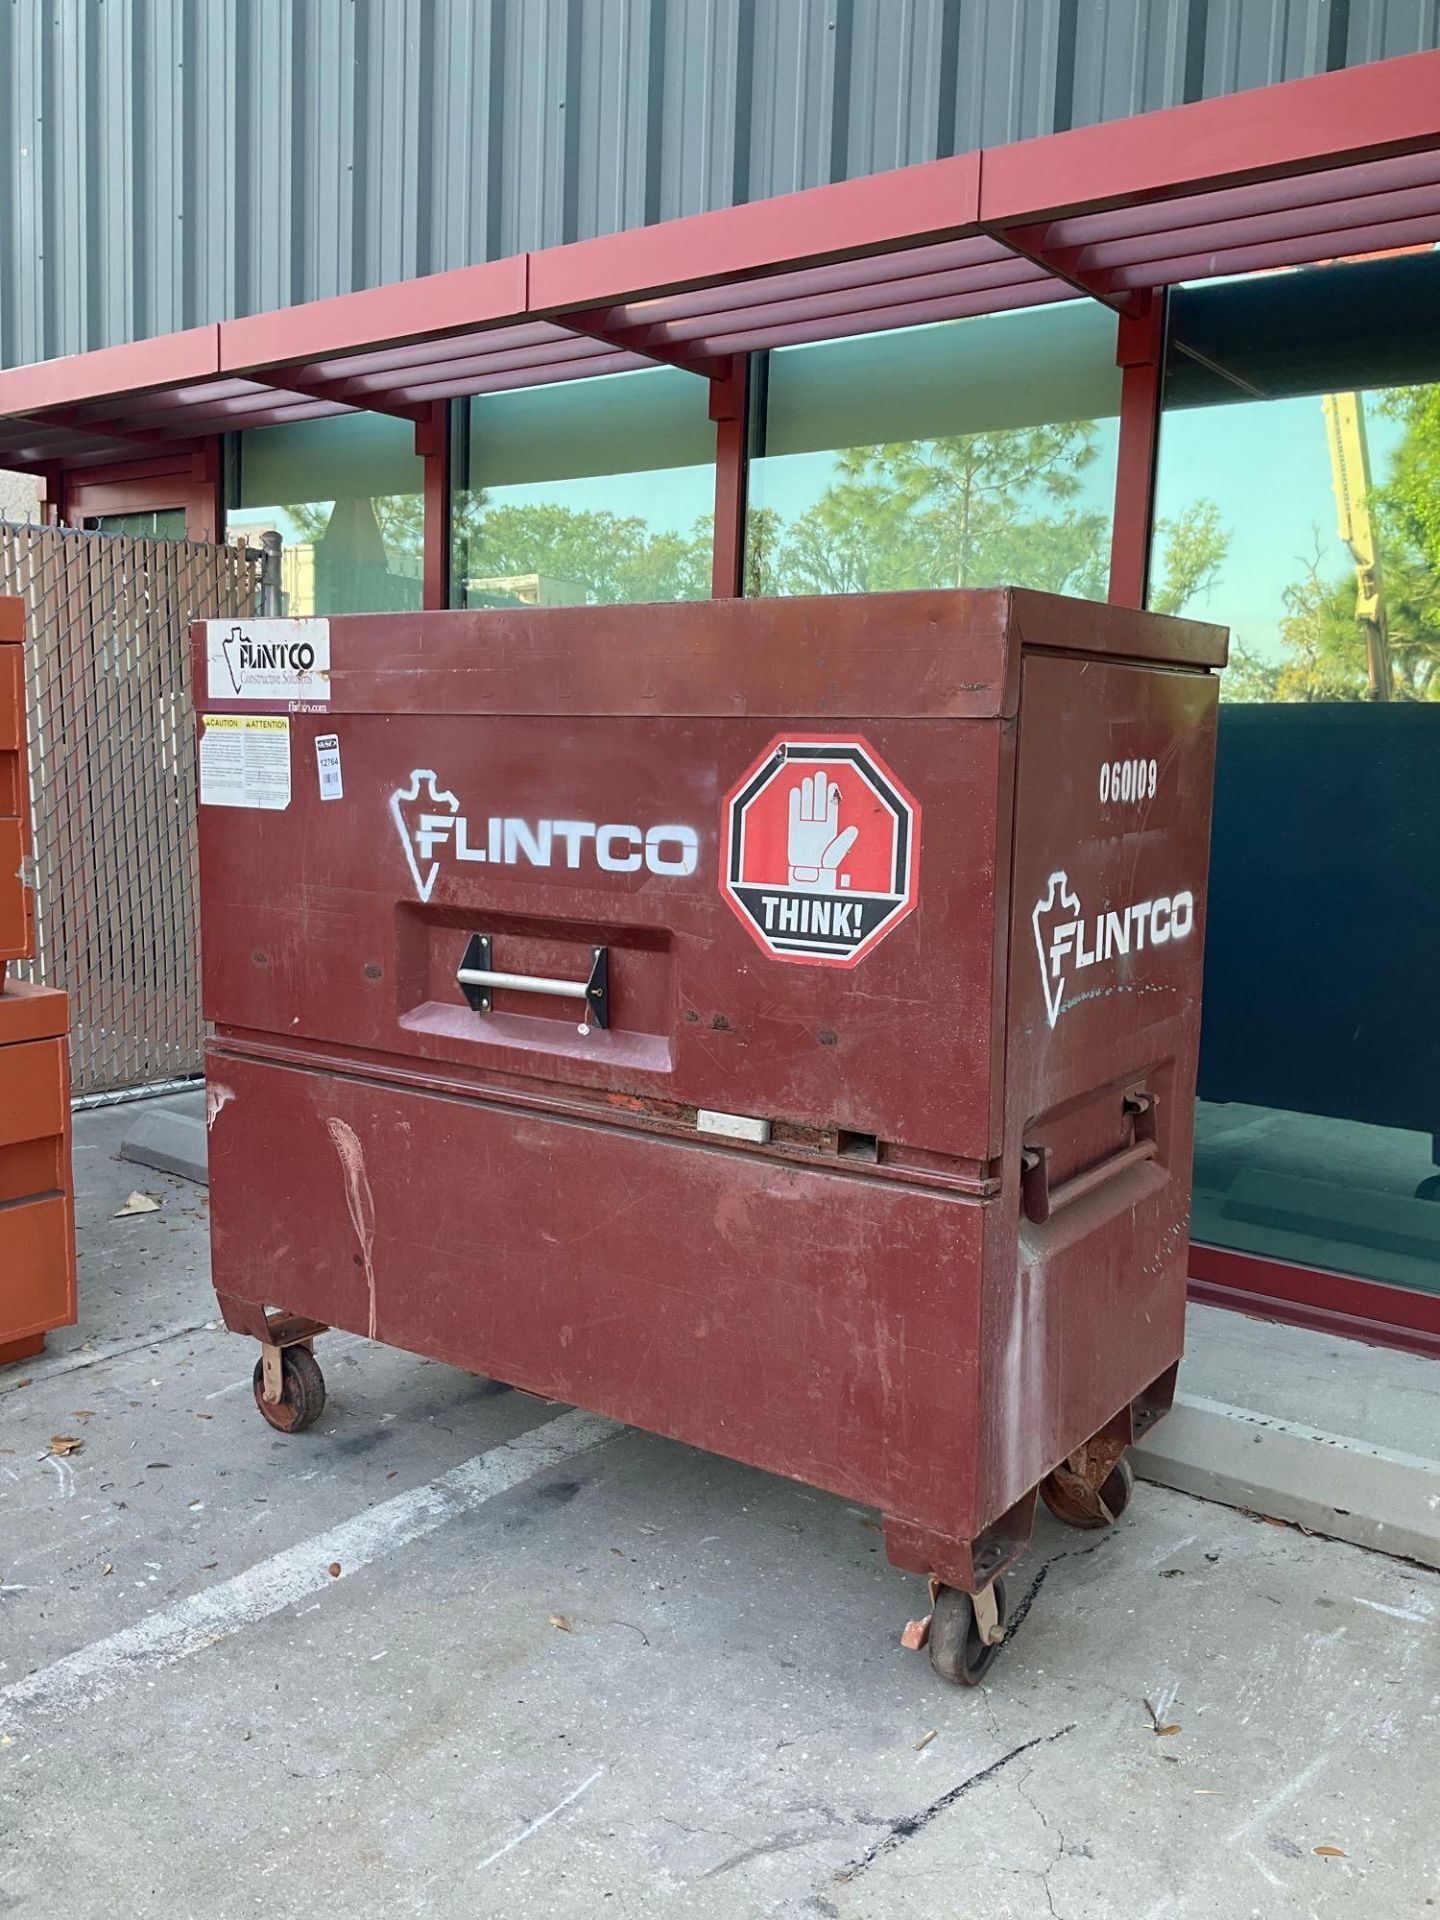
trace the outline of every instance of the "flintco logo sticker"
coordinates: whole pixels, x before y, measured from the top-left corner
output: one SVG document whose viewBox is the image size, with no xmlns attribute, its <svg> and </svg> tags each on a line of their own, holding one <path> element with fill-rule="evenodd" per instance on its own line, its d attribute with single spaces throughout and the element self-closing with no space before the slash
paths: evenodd
<svg viewBox="0 0 1440 1920">
<path fill-rule="evenodd" d="M 272 619 L 229 625 L 211 620 L 206 627 L 208 689 L 210 700 L 285 701 L 300 700 L 316 704 L 328 703 L 330 695 L 330 627 L 327 619 Z"/>
<path fill-rule="evenodd" d="M 918 898 L 920 807 L 866 742 L 826 736 L 776 739 L 727 795 L 722 816 L 721 892 L 758 944 L 776 959 L 797 964 L 852 967 L 913 910 Z"/>
<path fill-rule="evenodd" d="M 441 787 L 432 769 L 414 769 L 406 785 L 393 791 L 388 806 L 420 901 L 428 904 L 441 870 L 442 859 L 453 863 L 576 869 L 591 865 L 603 872 L 625 874 L 646 871 L 659 877 L 687 877 L 697 870 L 700 838 L 695 828 L 679 823 L 652 825 L 489 815 L 482 819 L 463 812 L 457 794 Z"/>
</svg>

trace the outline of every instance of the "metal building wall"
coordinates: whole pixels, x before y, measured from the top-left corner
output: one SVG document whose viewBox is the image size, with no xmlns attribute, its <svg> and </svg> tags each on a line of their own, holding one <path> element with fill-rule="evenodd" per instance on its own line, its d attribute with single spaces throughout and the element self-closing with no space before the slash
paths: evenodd
<svg viewBox="0 0 1440 1920">
<path fill-rule="evenodd" d="M 1440 0 L 0 0 L 0 365 L 21 364 L 942 155 L 1440 45 Z"/>
</svg>

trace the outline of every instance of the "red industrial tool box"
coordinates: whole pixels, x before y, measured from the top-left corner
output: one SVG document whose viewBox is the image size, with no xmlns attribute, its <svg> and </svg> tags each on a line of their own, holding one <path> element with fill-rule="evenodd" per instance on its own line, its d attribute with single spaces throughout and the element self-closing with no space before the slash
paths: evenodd
<svg viewBox="0 0 1440 1920">
<path fill-rule="evenodd" d="M 1075 1524 L 1106 1524 L 1129 1497 L 1125 1446 L 1169 1405 L 1181 1349 L 1210 795 L 1222 629 L 1026 592 L 1001 591 L 394 615 L 197 628 L 205 1010 L 216 1028 L 208 1059 L 214 1279 L 227 1325 L 262 1342 L 255 1396 L 272 1425 L 309 1425 L 324 1398 L 312 1338 L 340 1326 L 827 1488 L 881 1509 L 891 1560 L 932 1577 L 931 1658 L 948 1678 L 975 1679 L 1004 1637 L 1003 1573 L 1028 1540 L 1036 1493 Z"/>
</svg>

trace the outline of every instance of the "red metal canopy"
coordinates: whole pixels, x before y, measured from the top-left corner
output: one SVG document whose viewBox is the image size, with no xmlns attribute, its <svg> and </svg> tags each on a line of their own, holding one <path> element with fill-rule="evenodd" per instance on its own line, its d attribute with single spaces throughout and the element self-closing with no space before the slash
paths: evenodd
<svg viewBox="0 0 1440 1920">
<path fill-rule="evenodd" d="M 182 451 L 217 433 L 366 409 L 422 420 L 436 400 L 669 363 L 715 379 L 739 353 L 1089 295 L 1125 313 L 1142 310 L 1152 290 L 1176 283 L 1440 240 L 1440 53 L 1425 53 L 926 164 L 0 374 L 0 466 L 42 471 Z"/>
</svg>

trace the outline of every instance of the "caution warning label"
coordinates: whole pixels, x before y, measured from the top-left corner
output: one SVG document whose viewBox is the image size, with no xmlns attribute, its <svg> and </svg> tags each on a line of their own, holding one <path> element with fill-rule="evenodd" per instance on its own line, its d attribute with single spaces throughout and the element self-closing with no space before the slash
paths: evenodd
<svg viewBox="0 0 1440 1920">
<path fill-rule="evenodd" d="M 886 763 L 861 739 L 820 736 L 780 738 L 747 771 L 725 799 L 722 826 L 721 891 L 759 945 L 777 959 L 796 963 L 849 967 L 861 959 L 912 910 L 917 901 L 920 808 Z"/>
<path fill-rule="evenodd" d="M 207 715 L 203 716 L 199 755 L 199 796 L 201 805 L 271 810 L 286 810 L 291 800 L 291 754 L 289 717 L 266 715 Z"/>
</svg>

